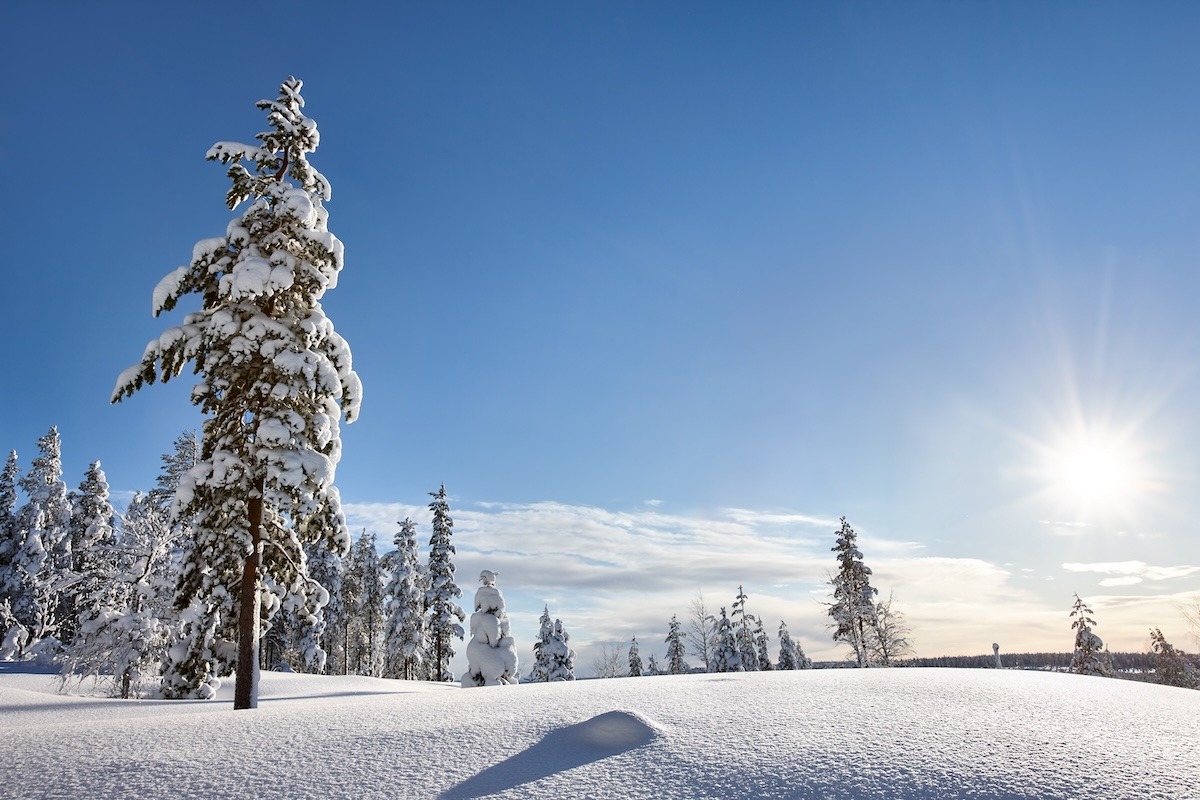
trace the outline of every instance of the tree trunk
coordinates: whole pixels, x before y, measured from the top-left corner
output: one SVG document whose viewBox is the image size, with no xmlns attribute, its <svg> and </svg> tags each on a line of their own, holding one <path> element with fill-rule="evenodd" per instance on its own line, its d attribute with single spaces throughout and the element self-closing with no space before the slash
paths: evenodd
<svg viewBox="0 0 1200 800">
<path fill-rule="evenodd" d="M 258 660 L 258 641 L 260 617 L 260 592 L 258 574 L 261 559 L 262 543 L 261 529 L 263 513 L 263 484 L 260 479 L 255 495 L 248 502 L 249 525 L 252 547 L 245 560 L 240 590 L 238 632 L 238 655 L 234 697 L 234 709 L 248 709 L 257 708 L 259 667 Z"/>
</svg>

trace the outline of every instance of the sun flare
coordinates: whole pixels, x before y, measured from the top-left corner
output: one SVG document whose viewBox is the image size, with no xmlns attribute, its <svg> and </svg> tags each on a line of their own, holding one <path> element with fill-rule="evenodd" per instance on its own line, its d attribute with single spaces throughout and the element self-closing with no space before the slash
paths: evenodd
<svg viewBox="0 0 1200 800">
<path fill-rule="evenodd" d="M 1043 474 L 1047 484 L 1046 491 L 1057 506 L 1083 514 L 1109 513 L 1129 510 L 1138 500 L 1145 486 L 1144 473 L 1137 450 L 1122 438 L 1111 434 L 1091 432 L 1077 434 L 1044 449 Z"/>
</svg>

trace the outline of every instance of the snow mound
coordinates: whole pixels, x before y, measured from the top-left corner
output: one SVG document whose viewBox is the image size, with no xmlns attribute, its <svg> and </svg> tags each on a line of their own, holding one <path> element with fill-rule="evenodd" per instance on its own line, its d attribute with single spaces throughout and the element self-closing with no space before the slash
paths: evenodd
<svg viewBox="0 0 1200 800">
<path fill-rule="evenodd" d="M 661 728 L 646 718 L 633 712 L 621 711 L 611 711 L 594 717 L 586 721 L 562 730 L 562 738 L 564 742 L 573 746 L 592 748 L 598 751 L 620 752 L 649 744 L 661 735 Z"/>
</svg>

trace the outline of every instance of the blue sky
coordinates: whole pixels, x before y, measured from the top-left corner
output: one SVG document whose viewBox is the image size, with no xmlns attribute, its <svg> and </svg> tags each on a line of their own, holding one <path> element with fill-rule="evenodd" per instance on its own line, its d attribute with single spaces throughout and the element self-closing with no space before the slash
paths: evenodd
<svg viewBox="0 0 1200 800">
<path fill-rule="evenodd" d="M 1197 261 L 1200 256 L 1200 115 L 1191 99 L 1200 74 L 1200 14 L 1187 4 L 789 4 L 357 4 L 347 11 L 304 2 L 272 6 L 53 3 L 10 10 L 0 40 L 0 180 L 5 188 L 6 285 L 0 318 L 6 381 L 0 400 L 0 447 L 17 449 L 25 468 L 49 425 L 61 428 L 69 485 L 100 458 L 116 493 L 148 488 L 176 434 L 199 425 L 183 379 L 109 407 L 114 379 L 170 321 L 150 318 L 150 290 L 189 256 L 193 242 L 225 230 L 225 171 L 202 157 L 215 140 L 250 140 L 264 122 L 253 104 L 295 73 L 323 138 L 311 161 L 332 181 L 329 228 L 346 243 L 347 268 L 324 308 L 351 346 L 365 390 L 361 421 L 344 428 L 339 484 L 353 523 L 390 540 L 398 514 L 417 510 L 444 480 L 456 509 L 461 582 L 497 561 L 515 621 L 532 629 L 545 601 L 580 641 L 659 640 L 696 591 L 728 604 L 741 581 L 766 620 L 786 618 L 813 655 L 832 657 L 819 603 L 837 518 L 845 514 L 862 534 L 866 559 L 909 617 L 921 654 L 1069 648 L 1072 593 L 1092 601 L 1105 638 L 1124 649 L 1145 648 L 1151 624 L 1186 642 L 1175 603 L 1200 589 Z"/>
</svg>

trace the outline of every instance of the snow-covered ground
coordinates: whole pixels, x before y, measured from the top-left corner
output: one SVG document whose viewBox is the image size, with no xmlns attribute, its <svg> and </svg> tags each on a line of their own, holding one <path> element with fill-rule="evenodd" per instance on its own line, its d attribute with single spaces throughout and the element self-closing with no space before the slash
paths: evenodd
<svg viewBox="0 0 1200 800">
<path fill-rule="evenodd" d="M 0 674 L 0 795 L 11 798 L 889 798 L 1171 798 L 1200 798 L 1200 692 L 1125 681 L 1035 672 L 934 669 L 892 669 L 631 678 L 473 689 L 355 677 L 346 678 L 263 673 L 259 710 L 233 712 L 229 684 L 216 701 L 125 701 L 58 694 L 54 675 Z"/>
</svg>

